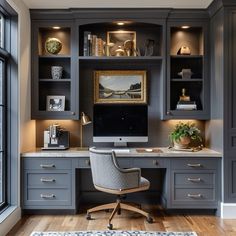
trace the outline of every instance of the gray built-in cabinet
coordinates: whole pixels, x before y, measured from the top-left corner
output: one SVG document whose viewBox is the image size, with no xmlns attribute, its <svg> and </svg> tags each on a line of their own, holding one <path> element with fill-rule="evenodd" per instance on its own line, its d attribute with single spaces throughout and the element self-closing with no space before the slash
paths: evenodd
<svg viewBox="0 0 236 236">
<path fill-rule="evenodd" d="M 123 168 L 138 167 L 142 168 L 142 173 L 145 174 L 145 170 L 153 170 L 156 172 L 162 170 L 163 189 L 159 190 L 157 186 L 152 184 L 158 180 L 149 178 L 152 186 L 149 192 L 144 192 L 143 195 L 152 193 L 155 196 L 153 202 L 157 202 L 160 197 L 163 206 L 168 209 L 219 209 L 219 203 L 221 200 L 220 190 L 221 186 L 220 176 L 221 176 L 220 164 L 221 158 L 217 157 L 168 157 L 133 157 L 127 156 L 118 158 L 119 165 Z M 66 210 L 73 213 L 80 209 L 79 205 L 84 196 L 88 196 L 95 193 L 90 172 L 83 172 L 90 169 L 89 157 L 35 157 L 22 157 L 23 193 L 22 209 L 25 211 L 46 209 L 51 210 Z"/>
<path fill-rule="evenodd" d="M 208 56 L 208 14 L 202 10 L 186 11 L 182 12 L 166 9 L 161 10 L 157 9 L 130 10 L 126 9 L 120 10 L 111 9 L 101 10 L 79 10 L 74 9 L 70 10 L 31 10 L 32 26 L 32 119 L 79 119 L 79 110 L 91 113 L 93 104 L 94 85 L 93 80 L 93 71 L 98 70 L 147 70 L 147 84 L 148 104 L 154 99 L 158 100 L 158 111 L 160 119 L 209 119 L 209 79 L 208 69 L 209 65 Z M 95 56 L 84 53 L 85 43 L 84 37 L 89 33 L 107 42 L 107 32 L 119 30 L 136 32 L 136 50 L 135 55 L 127 56 Z M 64 111 L 47 111 L 47 96 L 65 96 L 65 106 Z M 196 110 L 175 109 L 184 89 L 186 89 L 186 95 L 190 97 L 190 100 L 196 103 Z M 53 55 L 46 52 L 45 43 L 49 37 L 59 39 L 62 43 L 62 50 L 57 54 Z M 51 66 L 63 66 L 62 78 L 58 80 L 52 79 L 51 72 Z M 191 55 L 177 55 L 177 50 L 184 45 L 190 48 Z M 183 78 L 179 74 L 183 69 L 190 69 L 192 73 L 191 78 Z M 148 42 L 154 43 L 152 52 L 145 55 L 145 48 Z M 125 26 L 117 25 L 117 21 L 125 21 Z M 181 29 L 185 25 L 190 26 L 190 29 Z M 53 29 L 57 25 L 61 29 Z"/>
</svg>

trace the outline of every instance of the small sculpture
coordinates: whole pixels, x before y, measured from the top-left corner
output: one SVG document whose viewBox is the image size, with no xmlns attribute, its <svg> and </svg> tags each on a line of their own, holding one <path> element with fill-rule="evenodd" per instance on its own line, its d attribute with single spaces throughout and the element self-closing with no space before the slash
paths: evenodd
<svg viewBox="0 0 236 236">
<path fill-rule="evenodd" d="M 191 53 L 190 48 L 187 46 L 183 46 L 178 50 L 177 55 L 190 55 Z"/>
<path fill-rule="evenodd" d="M 182 69 L 182 71 L 177 74 L 180 76 L 182 76 L 182 79 L 190 79 L 193 73 L 192 73 L 191 69 Z"/>
<path fill-rule="evenodd" d="M 134 56 L 134 44 L 133 40 L 126 40 L 124 43 L 124 49 L 127 56 Z"/>
<path fill-rule="evenodd" d="M 151 39 L 147 39 L 145 42 L 145 52 L 144 56 L 153 56 L 154 50 L 154 45 L 155 41 Z"/>
<path fill-rule="evenodd" d="M 190 96 L 186 96 L 185 93 L 186 93 L 186 89 L 184 88 L 182 88 L 182 94 L 179 98 L 179 101 L 190 101 Z"/>
<path fill-rule="evenodd" d="M 118 56 L 124 56 L 125 54 L 125 50 L 121 48 L 123 47 L 119 46 L 117 47 L 119 48 L 115 50 L 115 56 L 116 56 L 120 57 Z"/>
</svg>

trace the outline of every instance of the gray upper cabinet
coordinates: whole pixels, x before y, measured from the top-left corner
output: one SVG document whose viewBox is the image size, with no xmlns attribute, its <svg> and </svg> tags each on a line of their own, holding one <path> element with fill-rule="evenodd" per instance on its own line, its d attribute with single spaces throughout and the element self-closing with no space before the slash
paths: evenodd
<svg viewBox="0 0 236 236">
<path fill-rule="evenodd" d="M 209 83 L 210 79 L 208 73 L 208 69 L 209 65 L 208 60 L 208 45 L 207 47 L 208 37 L 207 33 L 208 29 L 208 22 L 201 21 L 181 20 L 172 20 L 170 19 L 167 24 L 167 76 L 164 83 L 165 99 L 162 117 L 162 119 L 200 119 L 202 120 L 209 119 L 210 112 L 209 107 Z"/>
<path fill-rule="evenodd" d="M 77 35 L 75 32 L 73 21 L 68 20 L 58 21 L 38 21 L 36 20 L 32 22 L 32 110 L 32 119 L 79 119 L 79 103 L 78 99 L 79 95 L 78 71 L 77 60 L 78 44 L 76 39 Z"/>
</svg>

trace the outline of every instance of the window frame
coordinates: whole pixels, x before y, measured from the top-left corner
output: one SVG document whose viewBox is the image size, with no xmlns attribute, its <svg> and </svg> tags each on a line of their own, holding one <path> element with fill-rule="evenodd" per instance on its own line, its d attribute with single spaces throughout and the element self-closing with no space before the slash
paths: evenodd
<svg viewBox="0 0 236 236">
<path fill-rule="evenodd" d="M 1 80 L 2 87 L 0 92 L 2 93 L 2 100 L 0 105 L 2 108 L 2 125 L 3 129 L 2 134 L 2 150 L 0 150 L 2 154 L 2 187 L 0 191 L 2 191 L 2 202 L 0 202 L 0 213 L 8 206 L 9 196 L 8 197 L 9 191 L 8 186 L 9 188 L 10 181 L 8 178 L 9 174 L 9 170 L 8 166 L 9 162 L 8 153 L 8 142 L 9 138 L 8 133 L 8 104 L 9 106 L 8 99 L 8 66 L 9 68 L 8 62 L 10 55 L 6 49 L 5 40 L 7 36 L 6 27 L 7 22 L 6 17 L 7 17 L 2 11 L 1 7 L 0 10 L 1 23 L 4 23 L 4 25 L 1 24 L 1 25 L 0 29 L 2 30 L 1 35 L 0 55 L 0 59 L 2 62 L 2 82 Z"/>
</svg>

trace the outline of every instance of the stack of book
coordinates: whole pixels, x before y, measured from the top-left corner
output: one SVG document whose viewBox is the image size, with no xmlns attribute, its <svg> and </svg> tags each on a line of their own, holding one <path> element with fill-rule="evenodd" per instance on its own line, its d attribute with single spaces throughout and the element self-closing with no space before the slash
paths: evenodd
<svg viewBox="0 0 236 236">
<path fill-rule="evenodd" d="M 176 109 L 179 110 L 197 110 L 197 106 L 195 102 L 196 101 L 179 101 L 177 104 Z"/>
<path fill-rule="evenodd" d="M 97 37 L 97 35 L 92 35 L 91 32 L 87 31 L 84 32 L 84 37 L 83 54 L 85 56 L 103 56 L 104 54 L 104 40 L 103 42 L 102 38 Z"/>
</svg>

